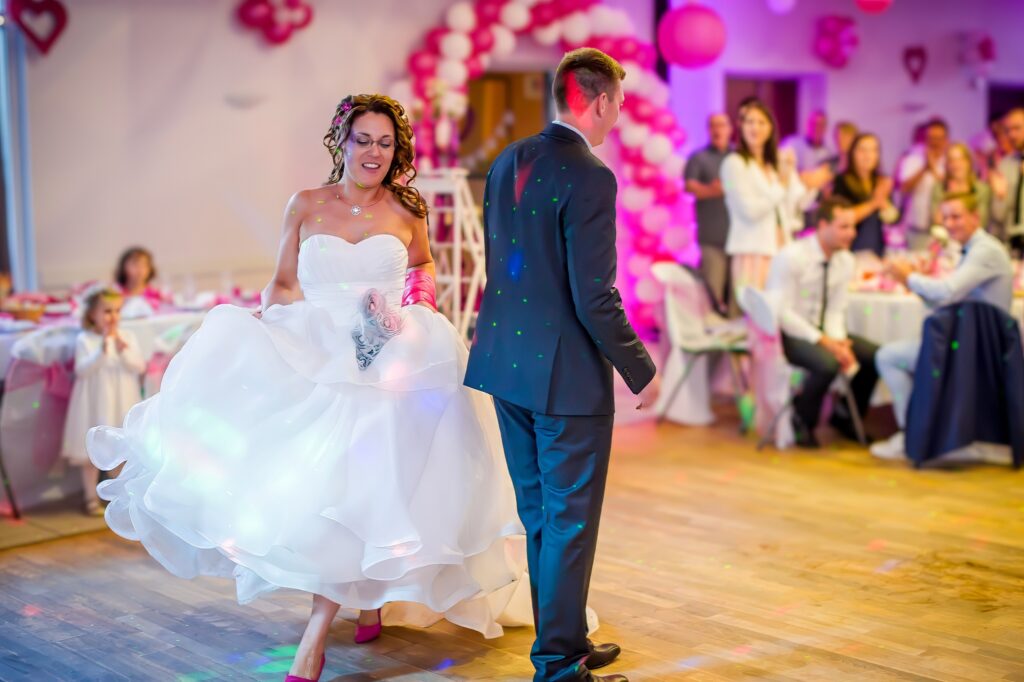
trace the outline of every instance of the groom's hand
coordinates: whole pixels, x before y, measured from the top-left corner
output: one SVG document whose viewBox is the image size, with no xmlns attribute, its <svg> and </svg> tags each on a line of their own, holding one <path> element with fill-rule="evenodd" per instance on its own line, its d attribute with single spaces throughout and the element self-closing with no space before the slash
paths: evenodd
<svg viewBox="0 0 1024 682">
<path fill-rule="evenodd" d="M 641 392 L 637 396 L 638 403 L 636 407 L 637 410 L 645 409 L 654 405 L 658 398 L 660 393 L 661 381 L 660 374 L 656 374 L 653 378 Z"/>
</svg>

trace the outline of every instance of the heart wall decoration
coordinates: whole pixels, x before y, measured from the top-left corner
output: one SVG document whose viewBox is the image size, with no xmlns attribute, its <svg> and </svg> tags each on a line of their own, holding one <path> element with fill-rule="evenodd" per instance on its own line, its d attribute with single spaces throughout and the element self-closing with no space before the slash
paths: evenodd
<svg viewBox="0 0 1024 682">
<path fill-rule="evenodd" d="M 913 83 L 918 83 L 923 75 L 926 68 L 928 58 L 926 48 L 920 45 L 915 45 L 904 48 L 903 55 L 903 65 L 910 77 Z"/>
<path fill-rule="evenodd" d="M 43 55 L 47 54 L 56 42 L 67 26 L 68 16 L 66 8 L 57 0 L 10 0 L 8 7 L 8 13 L 15 23 Z"/>
</svg>

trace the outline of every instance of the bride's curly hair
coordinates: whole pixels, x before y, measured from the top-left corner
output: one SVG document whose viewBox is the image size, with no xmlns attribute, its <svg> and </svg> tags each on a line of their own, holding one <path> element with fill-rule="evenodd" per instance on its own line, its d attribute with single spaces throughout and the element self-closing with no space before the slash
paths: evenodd
<svg viewBox="0 0 1024 682">
<path fill-rule="evenodd" d="M 330 126 L 322 141 L 331 155 L 334 165 L 332 172 L 325 184 L 334 184 L 341 180 L 344 170 L 344 156 L 342 147 L 349 137 L 353 123 L 363 114 L 373 112 L 388 116 L 392 121 L 395 131 L 395 152 L 383 184 L 385 188 L 391 191 L 408 211 L 419 218 L 427 217 L 428 210 L 426 203 L 417 189 L 410 185 L 417 175 L 413 164 L 414 156 L 413 131 L 403 107 L 395 100 L 382 94 L 360 94 L 347 96 L 338 104 Z"/>
</svg>

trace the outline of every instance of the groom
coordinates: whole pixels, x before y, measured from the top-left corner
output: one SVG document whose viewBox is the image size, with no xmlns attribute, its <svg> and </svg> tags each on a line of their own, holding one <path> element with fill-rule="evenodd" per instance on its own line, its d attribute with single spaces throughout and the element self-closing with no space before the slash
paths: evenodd
<svg viewBox="0 0 1024 682">
<path fill-rule="evenodd" d="M 526 529 L 536 637 L 531 656 L 536 672 L 534 682 L 590 681 L 625 682 L 624 675 L 594 676 L 589 671 L 612 662 L 621 651 L 616 644 L 595 645 L 587 639 L 586 606 L 610 454 L 614 408 L 612 367 L 638 397 L 637 409 L 653 404 L 658 391 L 654 364 L 627 319 L 614 283 L 616 274 L 615 176 L 590 150 L 602 142 L 616 122 L 623 99 L 624 70 L 614 59 L 596 49 L 583 48 L 567 53 L 554 74 L 553 93 L 559 116 L 538 135 L 514 142 L 499 155 L 488 173 L 484 205 L 487 281 L 465 380 L 467 386 L 493 395 L 521 519 Z"/>
</svg>

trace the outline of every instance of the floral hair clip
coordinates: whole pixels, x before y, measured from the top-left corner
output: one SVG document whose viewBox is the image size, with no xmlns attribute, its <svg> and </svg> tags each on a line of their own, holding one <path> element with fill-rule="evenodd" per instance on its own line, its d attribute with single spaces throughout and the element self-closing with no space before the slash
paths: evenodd
<svg viewBox="0 0 1024 682">
<path fill-rule="evenodd" d="M 342 116 L 336 116 L 333 120 L 332 122 L 334 126 L 340 125 L 343 119 Z"/>
</svg>

